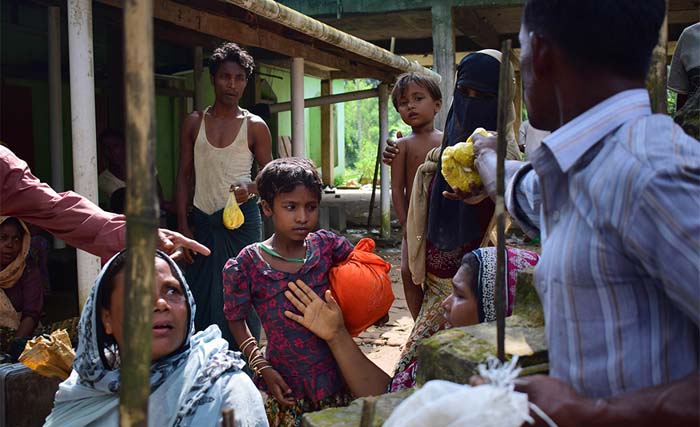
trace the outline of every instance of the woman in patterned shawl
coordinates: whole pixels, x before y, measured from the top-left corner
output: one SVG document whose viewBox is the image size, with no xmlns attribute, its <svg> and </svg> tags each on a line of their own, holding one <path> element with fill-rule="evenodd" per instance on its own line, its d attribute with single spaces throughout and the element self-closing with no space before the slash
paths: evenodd
<svg viewBox="0 0 700 427">
<path fill-rule="evenodd" d="M 221 425 L 222 411 L 229 408 L 234 409 L 237 426 L 268 426 L 261 396 L 247 375 L 240 370 L 245 364 L 236 353 L 230 352 L 216 325 L 195 334 L 193 322 L 195 311 L 194 300 L 180 269 L 168 256 L 159 251 L 156 255 L 156 279 L 152 343 L 152 363 L 150 373 L 151 395 L 149 401 L 149 426 L 205 426 Z M 44 426 L 117 426 L 120 382 L 119 363 L 119 345 L 123 338 L 122 331 L 124 274 L 126 252 L 122 251 L 111 259 L 103 268 L 84 307 L 79 326 L 80 338 L 72 373 L 60 386 L 55 398 L 54 408 Z"/>
</svg>

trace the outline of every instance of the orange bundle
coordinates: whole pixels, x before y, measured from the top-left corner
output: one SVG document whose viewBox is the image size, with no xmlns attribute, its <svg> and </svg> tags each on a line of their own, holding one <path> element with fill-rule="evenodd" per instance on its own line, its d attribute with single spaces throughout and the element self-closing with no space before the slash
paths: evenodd
<svg viewBox="0 0 700 427">
<path fill-rule="evenodd" d="M 343 313 L 345 325 L 351 335 L 356 336 L 381 318 L 387 313 L 393 302 L 394 296 L 389 275 L 391 265 L 374 253 L 375 243 L 371 238 L 363 238 L 357 244 L 346 260 L 342 263 L 330 269 L 329 274 L 330 288 Z"/>
</svg>

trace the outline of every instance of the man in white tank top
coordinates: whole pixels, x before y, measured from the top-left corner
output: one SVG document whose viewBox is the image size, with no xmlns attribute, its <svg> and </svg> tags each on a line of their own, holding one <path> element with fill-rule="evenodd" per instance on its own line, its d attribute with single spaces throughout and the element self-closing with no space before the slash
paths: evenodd
<svg viewBox="0 0 700 427">
<path fill-rule="evenodd" d="M 261 219 L 256 197 L 257 189 L 250 174 L 254 159 L 261 168 L 272 159 L 270 131 L 263 119 L 238 106 L 254 68 L 253 58 L 234 43 L 225 43 L 214 51 L 209 61 L 209 69 L 215 96 L 215 103 L 203 111 L 194 111 L 184 119 L 181 130 L 180 160 L 177 178 L 176 206 L 179 232 L 207 245 L 212 251 L 211 256 L 186 259 L 191 263 L 186 269 L 186 278 L 193 292 L 197 306 L 195 325 L 198 331 L 216 323 L 233 350 L 238 347 L 230 334 L 223 312 L 222 270 L 227 260 L 235 256 L 244 247 L 261 239 Z M 228 230 L 223 226 L 222 211 L 229 196 L 229 191 L 234 191 L 245 218 L 243 226 L 235 230 Z M 259 337 L 260 323 L 253 311 L 249 320 L 257 331 L 251 331 Z M 194 205 L 188 216 L 188 209 L 191 199 Z M 193 200 L 190 192 L 194 186 Z"/>
</svg>

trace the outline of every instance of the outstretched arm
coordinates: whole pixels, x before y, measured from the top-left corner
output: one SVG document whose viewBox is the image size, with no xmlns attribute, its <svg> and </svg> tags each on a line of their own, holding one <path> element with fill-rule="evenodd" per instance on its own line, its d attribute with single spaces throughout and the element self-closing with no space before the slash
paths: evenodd
<svg viewBox="0 0 700 427">
<path fill-rule="evenodd" d="M 300 279 L 295 283 L 288 283 L 289 290 L 284 293 L 302 315 L 285 310 L 285 316 L 299 323 L 327 342 L 353 395 L 359 397 L 379 395 L 386 392 L 390 378 L 385 372 L 365 356 L 353 340 L 344 325 L 341 309 L 327 289 L 324 301 Z"/>
<path fill-rule="evenodd" d="M 108 258 L 125 247 L 126 224 L 124 216 L 106 212 L 81 195 L 70 191 L 61 193 L 57 193 L 45 183 L 39 181 L 31 172 L 26 163 L 17 157 L 8 149 L 0 146 L 0 215 L 14 216 L 43 228 L 71 245 L 103 258 Z M 208 255 L 210 250 L 196 242 L 168 229 L 158 229 L 158 248 L 177 257 L 182 254 L 176 250 L 183 247 Z"/>
</svg>

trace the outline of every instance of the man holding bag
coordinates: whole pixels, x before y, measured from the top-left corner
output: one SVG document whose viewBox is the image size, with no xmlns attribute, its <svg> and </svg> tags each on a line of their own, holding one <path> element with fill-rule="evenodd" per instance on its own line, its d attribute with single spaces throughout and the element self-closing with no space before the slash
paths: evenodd
<svg viewBox="0 0 700 427">
<path fill-rule="evenodd" d="M 262 167 L 271 161 L 271 137 L 268 127 L 261 118 L 238 106 L 254 68 L 253 58 L 234 43 L 225 43 L 215 50 L 209 61 L 209 69 L 215 96 L 215 103 L 203 111 L 195 111 L 186 117 L 182 125 L 180 159 L 177 181 L 176 205 L 179 231 L 209 247 L 213 253 L 208 257 L 196 257 L 185 272 L 197 305 L 195 325 L 200 331 L 212 324 L 217 324 L 230 345 L 235 348 L 223 311 L 222 271 L 225 263 L 247 245 L 261 240 L 261 219 L 256 196 L 258 190 L 252 181 L 251 170 L 254 160 Z M 232 231 L 224 226 L 223 212 L 231 191 L 235 195 L 243 216 L 243 224 Z M 260 335 L 260 323 L 255 313 L 251 312 L 249 322 L 256 336 Z M 189 190 L 194 182 L 193 207 L 188 219 Z"/>
</svg>

